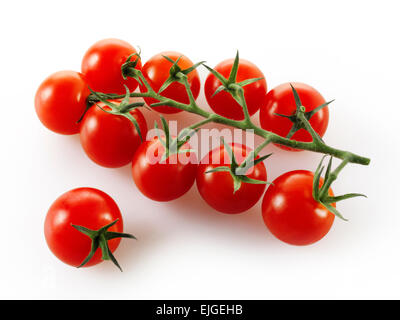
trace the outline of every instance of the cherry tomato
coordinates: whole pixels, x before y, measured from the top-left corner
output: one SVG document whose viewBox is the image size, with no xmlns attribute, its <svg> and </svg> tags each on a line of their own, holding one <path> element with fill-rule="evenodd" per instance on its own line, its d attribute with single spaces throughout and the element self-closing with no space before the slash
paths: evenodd
<svg viewBox="0 0 400 320">
<path fill-rule="evenodd" d="M 79 266 L 88 255 L 91 249 L 91 239 L 79 231 L 74 228 L 71 224 L 82 226 L 93 230 L 97 230 L 105 226 L 118 219 L 117 223 L 107 230 L 114 232 L 123 232 L 123 220 L 119 208 L 113 199 L 105 193 L 97 189 L 91 188 L 78 188 L 69 191 L 60 196 L 51 206 L 46 216 L 44 230 L 45 236 L 48 246 L 55 256 L 65 263 L 75 267 Z M 83 265 L 86 267 L 95 265 L 102 262 L 100 247 L 87 264 Z M 116 238 L 108 241 L 108 245 L 111 252 L 114 252 L 120 243 L 120 238 Z"/>
<path fill-rule="evenodd" d="M 36 93 L 35 100 L 35 110 L 41 122 L 50 130 L 60 134 L 71 135 L 79 132 L 79 126 L 78 121 L 86 109 L 86 98 L 89 96 L 90 92 L 82 74 L 72 71 L 59 71 L 49 76 L 39 87 Z"/>
<path fill-rule="evenodd" d="M 288 119 L 274 114 L 292 115 L 296 110 L 296 105 L 290 83 L 286 83 L 278 86 L 267 93 L 265 105 L 260 110 L 260 123 L 262 128 L 266 130 L 271 131 L 281 136 L 286 137 L 292 127 L 293 123 Z M 298 94 L 303 105 L 307 112 L 316 108 L 326 102 L 320 93 L 311 86 L 301 83 L 292 83 Z M 314 130 L 322 137 L 326 132 L 329 120 L 329 112 L 328 107 L 324 107 L 313 115 L 309 121 Z M 290 138 L 294 140 L 306 142 L 311 142 L 312 138 L 309 132 L 304 129 L 300 129 Z M 277 145 L 281 148 L 292 151 L 301 151 L 301 150 L 290 148 L 285 146 Z"/>
<path fill-rule="evenodd" d="M 132 78 L 125 80 L 122 78 L 121 67 L 126 61 L 129 56 L 138 52 L 127 42 L 117 39 L 104 39 L 91 46 L 85 54 L 82 63 L 82 73 L 84 74 L 88 84 L 92 90 L 99 92 L 108 93 L 125 94 L 124 84 L 128 87 L 131 92 L 137 88 L 138 84 L 136 80 Z M 141 69 L 141 63 L 139 59 L 136 69 Z M 138 57 L 132 57 L 133 61 Z"/>
<path fill-rule="evenodd" d="M 313 179 L 314 175 L 312 172 L 303 170 L 295 170 L 284 174 L 278 177 L 269 187 L 263 199 L 262 206 L 262 211 L 264 222 L 271 232 L 279 239 L 287 243 L 294 245 L 308 245 L 316 242 L 321 239 L 327 234 L 331 227 L 335 218 L 334 214 L 330 212 L 321 204 L 314 200 L 312 193 L 313 187 Z M 331 188 L 328 195 L 333 196 Z M 323 180 L 321 177 L 320 184 L 321 188 Z M 335 203 L 331 204 L 336 207 Z"/>
<path fill-rule="evenodd" d="M 192 61 L 187 57 L 177 52 L 162 52 L 149 59 L 144 65 L 142 71 L 144 76 L 154 90 L 158 92 L 161 87 L 170 75 L 170 69 L 173 64 L 162 56 L 166 56 L 175 61 L 180 57 L 181 57 L 177 65 L 183 70 L 187 69 L 193 66 Z M 180 83 L 174 82 L 161 93 L 165 97 L 175 100 L 182 103 L 189 103 L 189 99 L 184 85 Z M 200 89 L 200 79 L 197 70 L 194 70 L 187 75 L 192 93 L 195 99 L 198 97 Z M 171 114 L 181 112 L 179 109 L 167 106 L 159 106 L 154 108 L 156 111 L 167 114 Z M 144 99 L 148 106 L 159 101 L 152 98 L 144 98 Z M 141 84 L 140 89 L 141 92 L 146 92 L 147 90 L 145 86 Z"/>
<path fill-rule="evenodd" d="M 157 137 L 151 140 L 144 142 L 139 148 L 135 154 L 132 163 L 132 173 L 134 182 L 140 191 L 147 197 L 156 201 L 170 201 L 178 198 L 185 194 L 192 186 L 195 179 L 197 167 L 197 160 L 196 155 L 192 152 L 176 154 L 171 155 L 165 160 L 162 159 L 165 152 L 165 148 Z M 187 150 L 191 147 L 186 143 L 180 150 Z"/>
<path fill-rule="evenodd" d="M 221 82 L 212 74 L 210 73 L 207 78 L 205 84 L 205 94 L 208 104 L 215 113 L 228 118 L 236 120 L 244 120 L 244 115 L 242 107 L 235 101 L 229 92 L 222 91 L 214 95 L 215 91 L 221 86 Z M 250 116 L 256 113 L 264 103 L 267 90 L 267 84 L 265 79 L 257 81 L 243 87 L 246 103 Z M 248 79 L 265 77 L 258 67 L 249 61 L 240 58 L 237 76 L 237 83 Z M 214 69 L 227 79 L 228 79 L 233 65 L 234 59 L 228 59 L 218 64 Z"/>
<path fill-rule="evenodd" d="M 81 122 L 80 137 L 81 144 L 84 150 L 90 159 L 102 166 L 112 168 L 120 167 L 126 165 L 132 161 L 133 156 L 140 145 L 141 141 L 139 134 L 131 121 L 123 116 L 110 114 L 100 109 L 101 106 L 105 111 L 111 108 L 101 103 L 90 108 Z M 147 125 L 144 116 L 137 108 L 129 112 L 136 119 L 142 136 L 145 140 L 147 132 Z"/>
<path fill-rule="evenodd" d="M 265 189 L 265 184 L 252 184 L 242 182 L 240 189 L 234 193 L 234 185 L 232 175 L 228 172 L 219 172 L 205 173 L 208 171 L 221 166 L 230 166 L 229 156 L 224 146 L 223 145 L 210 151 L 200 162 L 197 172 L 196 183 L 201 196 L 212 208 L 223 213 L 234 214 L 243 212 L 254 206 L 258 201 L 262 195 Z M 246 176 L 252 179 L 258 180 L 267 181 L 267 172 L 264 164 L 261 162 L 250 169 Z M 236 160 L 239 164 L 244 160 L 251 150 L 244 145 L 234 143 L 230 145 L 235 156 Z"/>
</svg>

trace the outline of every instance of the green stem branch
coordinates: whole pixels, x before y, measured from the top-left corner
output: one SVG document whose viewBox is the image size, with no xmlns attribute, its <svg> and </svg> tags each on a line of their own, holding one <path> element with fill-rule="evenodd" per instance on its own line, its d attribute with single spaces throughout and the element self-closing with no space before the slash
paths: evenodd
<svg viewBox="0 0 400 320">
<path fill-rule="evenodd" d="M 150 97 L 160 101 L 157 104 L 165 105 L 199 115 L 206 118 L 206 122 L 211 122 L 223 124 L 244 130 L 254 130 L 255 134 L 266 139 L 270 142 L 296 149 L 306 150 L 332 156 L 346 161 L 346 163 L 354 163 L 364 165 L 370 164 L 370 159 L 353 153 L 349 151 L 342 150 L 326 145 L 313 129 L 302 113 L 299 116 L 305 127 L 313 137 L 313 142 L 303 142 L 289 139 L 258 127 L 251 122 L 244 106 L 245 119 L 241 121 L 233 120 L 207 111 L 199 107 L 193 98 L 187 78 L 188 77 L 180 77 L 187 91 L 190 102 L 186 104 L 164 97 L 153 90 L 144 77 L 140 70 L 136 70 L 137 74 L 148 90 L 144 93 L 138 92 L 131 92 L 130 97 Z M 118 95 L 112 94 L 108 97 L 115 99 L 124 97 L 124 95 Z M 238 99 L 242 100 L 241 95 Z"/>
</svg>

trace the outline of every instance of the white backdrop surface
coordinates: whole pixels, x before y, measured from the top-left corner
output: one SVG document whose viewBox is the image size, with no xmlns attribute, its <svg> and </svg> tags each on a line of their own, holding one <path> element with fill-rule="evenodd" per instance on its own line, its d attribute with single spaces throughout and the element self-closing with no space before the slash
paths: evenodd
<svg viewBox="0 0 400 320">
<path fill-rule="evenodd" d="M 400 55 L 398 1 L 221 1 L 70 1 L 14 1 L 0 3 L 1 50 L 0 54 L 2 119 L 0 127 L 2 155 L 0 161 L 1 175 L 0 298 L 167 299 L 219 299 L 400 298 L 400 211 L 398 206 L 399 182 L 399 136 L 398 131 Z M 328 99 L 336 98 L 330 109 L 330 123 L 325 139 L 327 143 L 373 158 L 370 167 L 348 165 L 334 186 L 335 193 L 362 192 L 370 197 L 341 202 L 338 207 L 350 222 L 335 221 L 332 231 L 321 241 L 309 247 L 289 246 L 275 239 L 263 224 L 259 203 L 245 214 L 234 216 L 217 214 L 200 199 L 195 186 L 182 199 L 169 203 L 156 203 L 141 195 L 131 179 L 129 166 L 118 169 L 106 169 L 93 164 L 80 148 L 78 136 L 63 136 L 52 133 L 41 125 L 34 111 L 33 98 L 38 85 L 48 74 L 65 69 L 79 70 L 84 51 L 95 41 L 115 36 L 141 47 L 144 61 L 160 51 L 173 50 L 186 54 L 194 61 L 205 60 L 212 66 L 240 51 L 241 56 L 257 64 L 264 72 L 269 88 L 288 81 L 302 81 L 315 87 Z M 123 240 L 116 254 L 125 272 L 120 273 L 110 262 L 95 267 L 77 270 L 61 263 L 50 253 L 44 240 L 43 225 L 47 209 L 59 195 L 72 188 L 81 186 L 101 188 L 116 200 L 124 216 L 126 230 L 136 235 L 140 241 Z M 290 153 L 271 146 L 265 151 L 275 153 L 266 163 L 270 181 L 286 171 L 297 169 L 315 169 L 321 156 L 310 152 Z M 176 117 L 182 123 L 194 122 L 194 117 L 182 114 Z M 202 91 L 198 102 L 208 109 Z M 204 81 L 206 72 L 200 73 Z"/>
</svg>

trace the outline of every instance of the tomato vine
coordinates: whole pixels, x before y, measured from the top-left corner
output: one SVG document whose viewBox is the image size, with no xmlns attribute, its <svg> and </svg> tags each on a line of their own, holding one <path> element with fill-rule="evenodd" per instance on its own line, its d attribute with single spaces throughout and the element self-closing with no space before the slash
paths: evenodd
<svg viewBox="0 0 400 320">
<path fill-rule="evenodd" d="M 154 90 L 144 76 L 141 70 L 136 69 L 131 57 L 122 65 L 121 70 L 124 79 L 131 77 L 135 79 L 148 90 L 144 92 L 129 92 L 125 95 L 110 93 L 93 92 L 88 98 L 88 104 L 98 101 L 103 101 L 111 99 L 117 99 L 130 97 L 145 98 L 151 98 L 159 101 L 150 105 L 150 107 L 167 106 L 175 108 L 199 115 L 205 119 L 189 127 L 191 129 L 198 128 L 204 124 L 211 122 L 223 124 L 244 130 L 251 130 L 265 140 L 258 146 L 253 154 L 255 156 L 270 143 L 274 143 L 295 149 L 306 150 L 332 156 L 342 160 L 337 169 L 327 175 L 328 180 L 319 192 L 314 191 L 315 200 L 325 202 L 333 199 L 327 199 L 326 191 L 336 178 L 338 173 L 349 163 L 364 165 L 370 164 L 370 159 L 352 152 L 335 148 L 326 144 L 310 124 L 309 120 L 315 112 L 329 105 L 332 101 L 325 103 L 314 110 L 307 112 L 301 101 L 296 89 L 292 86 L 293 95 L 296 103 L 296 111 L 291 115 L 277 115 L 290 118 L 293 125 L 287 137 L 283 137 L 277 134 L 259 127 L 252 121 L 247 108 L 243 87 L 261 79 L 258 78 L 250 79 L 239 82 L 235 81 L 239 63 L 239 53 L 237 53 L 228 80 L 215 70 L 201 62 L 194 64 L 192 68 L 183 70 L 177 66 L 179 58 L 175 61 L 165 57 L 171 64 L 170 75 L 158 92 Z M 216 90 L 215 94 L 223 90 L 230 93 L 243 109 L 244 120 L 234 120 L 203 109 L 197 104 L 191 90 L 187 75 L 201 65 L 205 66 L 213 75 L 219 79 L 222 85 Z M 161 95 L 162 91 L 175 82 L 184 85 L 190 103 L 183 103 Z M 307 130 L 312 137 L 312 142 L 294 141 L 289 138 L 300 128 Z M 341 195 L 341 200 L 346 199 L 358 194 Z M 336 210 L 329 210 L 339 217 L 343 218 Z M 137 53 L 131 56 L 140 57 Z M 320 175 L 320 171 L 315 173 Z M 330 161 L 329 170 L 331 166 Z"/>
</svg>

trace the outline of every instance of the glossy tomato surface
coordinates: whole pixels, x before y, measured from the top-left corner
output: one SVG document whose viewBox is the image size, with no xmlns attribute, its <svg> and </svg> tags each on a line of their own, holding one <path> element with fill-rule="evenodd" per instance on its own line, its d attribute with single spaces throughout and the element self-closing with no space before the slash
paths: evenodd
<svg viewBox="0 0 400 320">
<path fill-rule="evenodd" d="M 71 135 L 79 132 L 79 126 L 78 121 L 86 109 L 86 98 L 89 96 L 90 92 L 82 74 L 74 71 L 59 71 L 49 76 L 39 87 L 36 93 L 35 100 L 35 110 L 42 124 L 52 131 L 60 134 Z"/>
<path fill-rule="evenodd" d="M 255 205 L 261 197 L 265 189 L 265 184 L 258 184 L 242 183 L 241 188 L 234 193 L 234 185 L 232 175 L 228 172 L 219 172 L 205 173 L 214 168 L 226 165 L 230 166 L 229 156 L 223 145 L 210 151 L 201 161 L 198 167 L 196 181 L 198 189 L 203 199 L 214 209 L 223 213 L 234 214 L 240 213 L 249 209 Z M 246 175 L 250 178 L 257 180 L 267 181 L 267 172 L 264 163 L 261 162 L 249 170 Z M 239 164 L 244 160 L 251 150 L 244 145 L 236 144 L 231 144 L 232 149 Z"/>
<path fill-rule="evenodd" d="M 166 56 L 175 61 L 180 57 L 181 57 L 177 65 L 183 70 L 192 67 L 194 63 L 187 57 L 178 52 L 167 51 L 158 54 L 149 59 L 144 65 L 142 71 L 144 76 L 155 91 L 158 92 L 161 87 L 170 75 L 170 69 L 173 64 L 162 56 Z M 174 82 L 160 94 L 163 96 L 175 100 L 182 103 L 189 103 L 189 99 L 184 85 L 180 83 Z M 200 79 L 197 70 L 194 70 L 187 75 L 192 93 L 195 99 L 198 97 L 200 89 Z M 169 114 L 181 112 L 179 109 L 167 106 L 158 106 L 153 109 L 159 112 Z M 154 103 L 159 101 L 151 98 L 144 98 L 148 106 Z M 142 93 L 147 91 L 146 87 L 142 85 L 140 89 Z"/>
<path fill-rule="evenodd" d="M 196 155 L 192 152 L 176 154 L 172 155 L 165 160 L 161 159 L 166 150 L 157 137 L 153 139 L 145 142 L 140 146 L 133 159 L 132 164 L 132 173 L 134 182 L 140 191 L 147 197 L 156 201 L 170 201 L 178 198 L 185 194 L 192 186 L 195 179 L 197 167 L 197 160 Z M 180 150 L 188 149 L 191 147 L 186 144 Z"/>
<path fill-rule="evenodd" d="M 108 229 L 108 231 L 119 232 L 123 232 L 123 223 L 120 211 L 114 200 L 107 194 L 97 189 L 91 188 L 78 188 L 69 191 L 60 196 L 51 206 L 46 216 L 44 230 L 45 236 L 48 246 L 55 256 L 65 263 L 75 267 L 79 266 L 89 253 L 91 249 L 91 239 L 70 225 L 72 224 L 82 226 L 93 230 L 97 230 L 104 226 L 109 224 L 119 218 L 117 223 Z M 102 262 L 100 247 L 89 262 L 84 267 L 92 266 Z M 116 238 L 108 241 L 109 250 L 114 253 L 120 242 L 120 238 Z"/>
<path fill-rule="evenodd" d="M 207 78 L 205 84 L 205 95 L 208 103 L 214 112 L 225 117 L 236 120 L 244 120 L 244 115 L 242 107 L 234 100 L 229 92 L 223 91 L 220 92 L 214 96 L 215 91 L 221 86 L 221 82 L 212 74 L 210 73 Z M 256 113 L 260 107 L 264 105 L 265 99 L 265 95 L 267 91 L 267 84 L 265 78 L 243 87 L 245 99 L 250 116 Z M 264 78 L 264 75 L 258 67 L 249 61 L 240 58 L 237 76 L 237 83 L 248 79 L 257 78 Z M 214 69 L 217 71 L 227 79 L 228 79 L 233 65 L 234 59 L 228 59 L 218 64 Z"/>
<path fill-rule="evenodd" d="M 296 106 L 292 90 L 289 82 L 278 86 L 267 93 L 265 105 L 260 110 L 260 123 L 262 128 L 266 130 L 271 131 L 285 138 L 292 127 L 292 122 L 288 119 L 274 114 L 276 113 L 286 115 L 290 115 L 294 114 L 296 110 Z M 326 102 L 322 95 L 315 89 L 307 84 L 299 83 L 291 83 L 297 91 L 301 101 L 307 112 L 316 108 Z M 327 129 L 329 120 L 329 108 L 325 107 L 313 115 L 310 120 L 310 124 L 322 138 Z M 297 141 L 311 142 L 312 138 L 309 132 L 304 129 L 300 129 L 290 138 Z M 302 151 L 300 150 L 277 145 L 284 149 L 292 151 Z"/>
<path fill-rule="evenodd" d="M 137 52 L 133 46 L 123 40 L 115 39 L 105 39 L 97 42 L 88 49 L 83 58 L 81 69 L 91 89 L 98 92 L 108 93 L 125 94 L 126 91 L 124 85 L 128 87 L 131 92 L 137 88 L 138 84 L 133 78 L 123 79 L 121 71 L 121 67 L 126 61 L 129 56 Z M 135 69 L 141 69 L 140 59 Z M 137 57 L 133 57 L 132 60 L 138 59 Z"/>
<path fill-rule="evenodd" d="M 316 242 L 321 239 L 327 234 L 331 227 L 335 218 L 334 214 L 330 212 L 321 204 L 314 200 L 312 193 L 313 187 L 313 179 L 314 175 L 312 172 L 303 170 L 295 170 L 284 174 L 275 179 L 268 189 L 263 199 L 262 208 L 262 212 L 264 221 L 269 230 L 279 239 L 287 243 L 294 245 L 308 245 Z M 333 196 L 331 188 L 328 195 Z M 320 179 L 320 188 L 324 180 Z"/>
<path fill-rule="evenodd" d="M 126 165 L 131 162 L 134 154 L 141 144 L 141 140 L 139 134 L 134 125 L 129 119 L 119 115 L 113 115 L 103 111 L 100 107 L 106 110 L 110 110 L 110 108 L 102 103 L 91 107 L 85 115 L 81 123 L 80 136 L 81 144 L 85 152 L 91 160 L 102 166 L 112 168 L 120 167 Z M 143 139 L 146 139 L 147 129 L 147 125 L 144 116 L 137 108 L 129 112 L 136 120 L 139 126 Z"/>
</svg>

